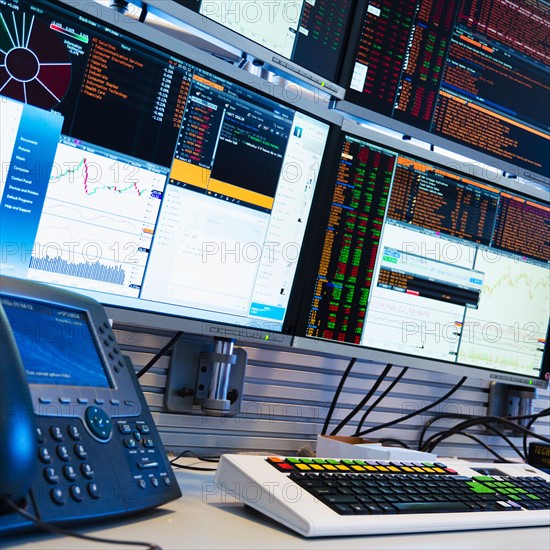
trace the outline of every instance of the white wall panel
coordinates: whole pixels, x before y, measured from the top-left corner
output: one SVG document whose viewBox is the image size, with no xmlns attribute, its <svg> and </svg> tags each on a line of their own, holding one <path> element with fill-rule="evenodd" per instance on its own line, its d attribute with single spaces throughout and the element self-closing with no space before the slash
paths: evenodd
<svg viewBox="0 0 550 550">
<path fill-rule="evenodd" d="M 337 385 L 347 365 L 347 360 L 312 355 L 290 350 L 275 350 L 247 346 L 248 361 L 241 414 L 232 418 L 218 418 L 204 415 L 201 411 L 191 414 L 169 413 L 164 406 L 164 393 L 170 358 L 164 355 L 140 380 L 166 448 L 177 453 L 188 449 L 200 454 L 215 455 L 227 451 L 296 453 L 301 449 L 314 449 L 317 435 L 321 429 Z M 382 400 L 366 421 L 365 427 L 377 426 L 430 404 L 451 389 L 460 380 L 457 376 L 410 369 L 386 398 Z M 437 413 L 454 413 L 483 415 L 487 413 L 488 383 L 470 378 L 455 394 L 432 410 L 388 428 L 372 433 L 367 437 L 398 439 L 415 448 L 422 425 Z M 115 328 L 121 347 L 131 358 L 136 371 L 140 370 L 174 335 L 153 330 L 146 332 L 126 326 Z M 357 361 L 345 385 L 334 413 L 331 428 L 344 418 L 369 390 L 386 365 Z M 464 458 L 492 458 L 491 454 L 476 443 L 462 436 L 455 436 L 439 446 L 436 451 L 441 456 L 458 456 Z M 517 456 L 500 437 L 489 435 L 481 428 L 470 428 L 471 432 L 499 453 L 512 459 Z M 533 407 L 537 411 L 550 406 L 549 391 L 540 391 Z M 401 368 L 394 367 L 368 404 L 372 403 L 399 373 Z M 536 432 L 550 435 L 550 422 L 544 418 L 535 424 Z M 454 425 L 455 420 L 443 419 L 435 424 L 428 435 L 439 429 L 447 429 Z M 361 415 L 357 415 L 339 434 L 347 435 L 353 432 Z M 512 442 L 521 447 L 523 438 L 514 437 Z"/>
</svg>

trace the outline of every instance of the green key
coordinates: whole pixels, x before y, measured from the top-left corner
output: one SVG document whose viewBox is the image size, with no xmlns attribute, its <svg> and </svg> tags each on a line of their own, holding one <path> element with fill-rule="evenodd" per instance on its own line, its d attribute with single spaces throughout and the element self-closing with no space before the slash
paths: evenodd
<svg viewBox="0 0 550 550">
<path fill-rule="evenodd" d="M 327 459 L 327 463 L 334 465 L 340 464 L 340 461 L 335 459 L 329 459 L 331 458 Z"/>
<path fill-rule="evenodd" d="M 521 501 L 522 499 L 521 497 L 517 495 L 512 494 L 507 497 L 511 500 L 517 501 Z"/>
<path fill-rule="evenodd" d="M 479 494 L 492 494 L 496 493 L 496 491 L 480 483 L 473 481 L 475 482 L 467 482 L 467 485 L 469 485 L 471 490 Z"/>
<path fill-rule="evenodd" d="M 300 463 L 301 461 L 301 459 L 300 458 L 290 457 L 286 459 L 289 463 L 294 464 Z"/>
<path fill-rule="evenodd" d="M 529 499 L 530 498 L 534 500 L 541 500 L 539 496 L 532 494 L 528 494 L 526 495 Z"/>
<path fill-rule="evenodd" d="M 326 464 L 326 459 L 320 458 L 315 458 L 313 459 L 314 463 L 319 464 Z"/>
<path fill-rule="evenodd" d="M 474 476 L 472 479 L 479 482 L 485 482 L 490 481 L 488 482 L 494 481 L 494 478 L 490 476 Z"/>
</svg>

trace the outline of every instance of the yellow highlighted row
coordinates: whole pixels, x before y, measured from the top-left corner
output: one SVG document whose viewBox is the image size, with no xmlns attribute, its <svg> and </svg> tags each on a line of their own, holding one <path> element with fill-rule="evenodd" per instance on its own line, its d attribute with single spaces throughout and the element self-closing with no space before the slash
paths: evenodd
<svg viewBox="0 0 550 550">
<path fill-rule="evenodd" d="M 210 193 L 216 193 L 267 209 L 272 209 L 274 198 L 231 184 L 215 179 L 211 177 L 211 170 L 201 167 L 179 159 L 175 159 L 171 169 L 170 178 L 205 190 Z"/>
</svg>

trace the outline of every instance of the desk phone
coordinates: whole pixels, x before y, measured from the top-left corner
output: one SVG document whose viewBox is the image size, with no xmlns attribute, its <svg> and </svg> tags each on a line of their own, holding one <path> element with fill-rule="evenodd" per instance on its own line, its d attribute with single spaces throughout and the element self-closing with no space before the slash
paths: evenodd
<svg viewBox="0 0 550 550">
<path fill-rule="evenodd" d="M 0 276 L 0 535 L 31 529 L 32 522 L 8 508 L 5 496 L 45 522 L 75 525 L 138 512 L 158 506 L 182 496 L 130 360 L 122 354 L 103 307 L 93 299 L 47 285 Z"/>
</svg>

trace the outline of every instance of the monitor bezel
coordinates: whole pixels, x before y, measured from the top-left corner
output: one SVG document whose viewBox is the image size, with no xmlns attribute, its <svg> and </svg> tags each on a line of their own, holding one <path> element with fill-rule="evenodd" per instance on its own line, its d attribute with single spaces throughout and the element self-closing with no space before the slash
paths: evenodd
<svg viewBox="0 0 550 550">
<path fill-rule="evenodd" d="M 290 80 L 322 93 L 327 94 L 335 98 L 344 99 L 345 89 L 338 81 L 347 48 L 347 43 L 343 44 L 340 55 L 339 65 L 334 78 L 326 78 L 265 47 L 201 14 L 171 0 L 150 0 L 146 2 L 148 11 L 157 15 L 161 14 L 176 23 L 180 22 L 195 28 L 201 32 L 227 44 L 233 49 L 239 50 L 243 55 L 243 59 L 251 60 L 276 74 L 286 75 Z M 353 5 L 350 9 L 349 31 L 353 23 L 356 5 Z M 142 0 L 137 0 L 136 4 L 140 5 Z"/>
<path fill-rule="evenodd" d="M 299 310 L 293 310 L 295 324 L 291 347 L 306 352 L 312 352 L 324 356 L 349 358 L 354 357 L 360 360 L 405 366 L 442 374 L 454 374 L 484 380 L 545 389 L 549 387 L 550 373 L 550 353 L 546 344 L 539 375 L 535 377 L 490 369 L 459 363 L 450 362 L 354 344 L 298 334 L 298 329 L 303 329 L 303 323 L 298 323 L 299 316 L 303 319 L 306 304 L 302 301 Z M 436 151 L 426 149 L 420 144 L 398 138 L 350 120 L 345 120 L 342 126 L 340 136 L 348 134 L 403 155 L 417 158 L 421 161 L 447 167 L 469 178 L 475 178 L 510 191 L 550 204 L 549 190 L 542 186 L 519 178 L 511 179 L 500 173 L 490 170 L 485 166 L 469 159 L 454 158 Z M 313 234 L 319 234 L 319 229 L 324 230 L 320 222 L 311 227 L 305 237 L 311 251 L 315 246 Z M 302 267 L 302 286 L 311 280 L 311 267 L 305 276 Z M 322 246 L 317 238 L 317 257 Z M 550 321 L 549 319 L 546 342 L 550 337 Z M 333 171 L 338 161 L 333 160 Z"/>
</svg>

